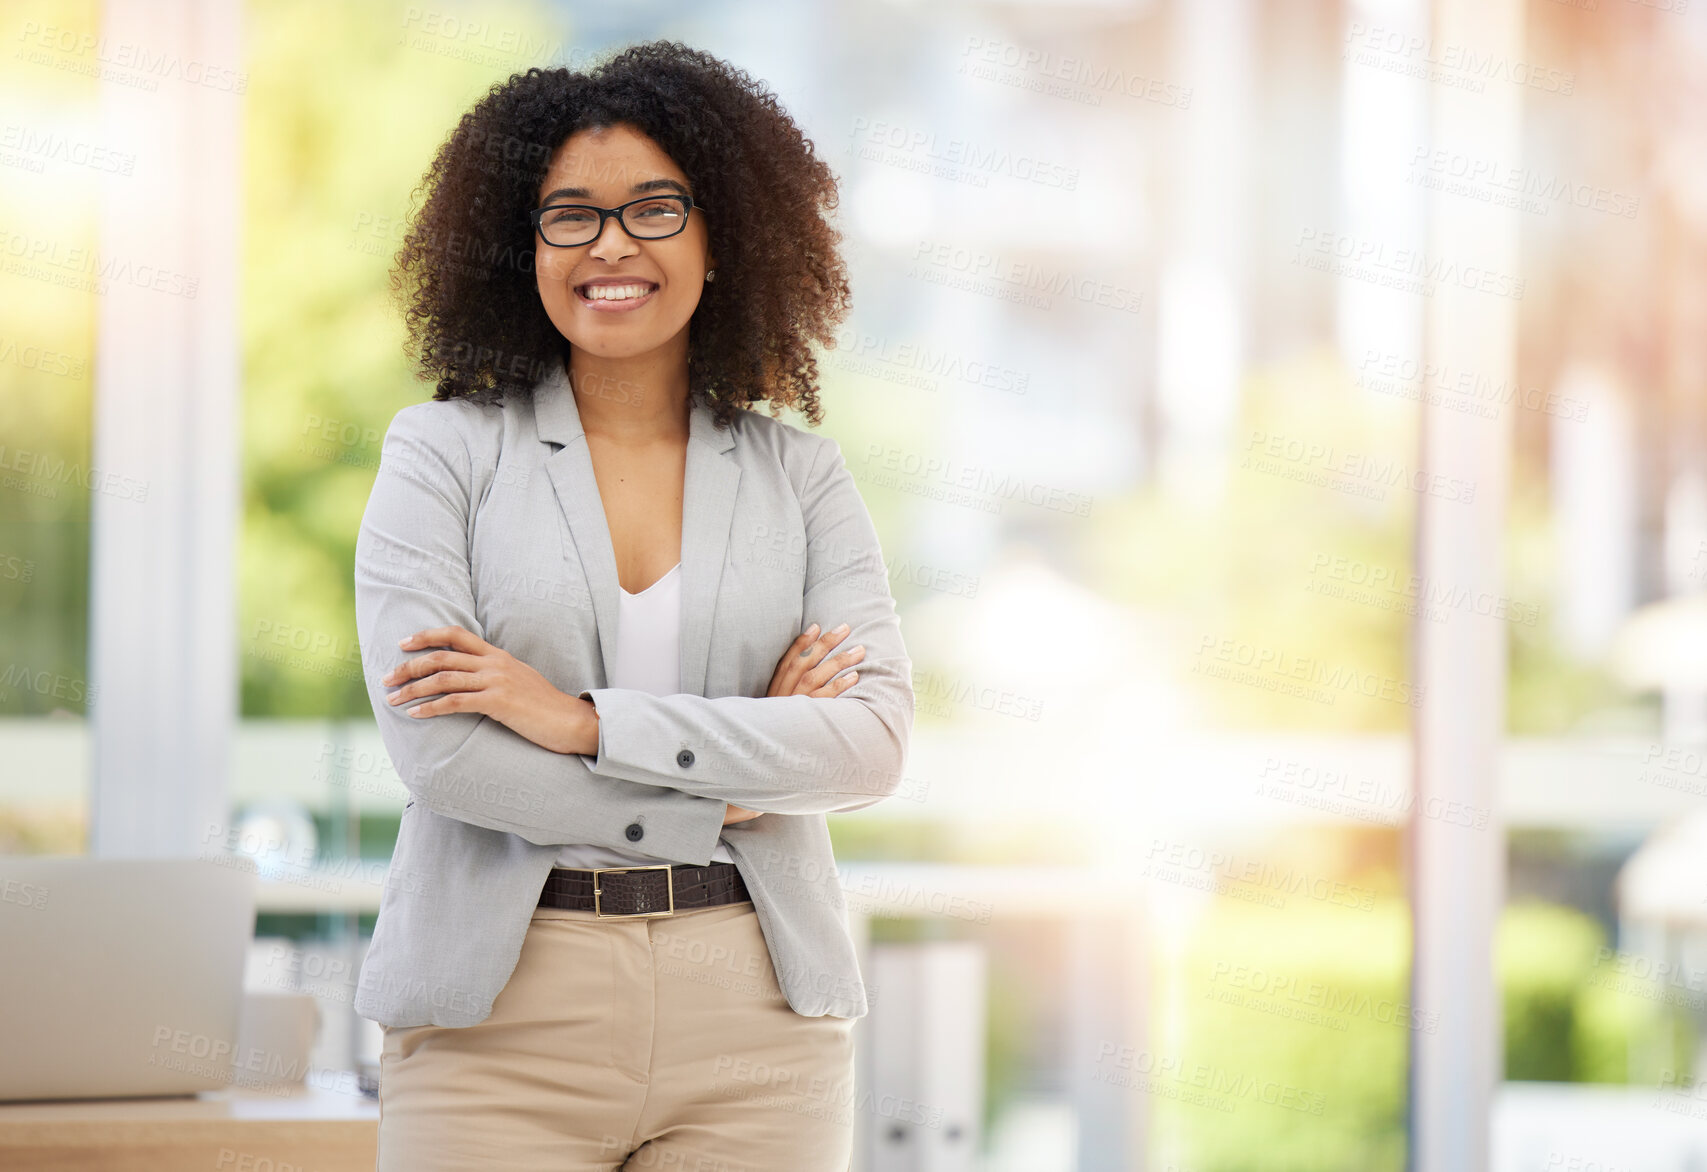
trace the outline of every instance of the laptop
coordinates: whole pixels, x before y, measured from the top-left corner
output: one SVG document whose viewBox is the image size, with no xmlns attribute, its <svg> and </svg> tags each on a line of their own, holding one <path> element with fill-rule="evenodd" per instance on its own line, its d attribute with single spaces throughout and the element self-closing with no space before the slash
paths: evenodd
<svg viewBox="0 0 1707 1172">
<path fill-rule="evenodd" d="M 253 934 L 257 877 L 252 857 L 214 853 L 203 859 L 110 859 L 61 856 L 0 856 L 0 1101 L 180 1095 L 231 1086 L 243 996 L 245 960 Z"/>
</svg>

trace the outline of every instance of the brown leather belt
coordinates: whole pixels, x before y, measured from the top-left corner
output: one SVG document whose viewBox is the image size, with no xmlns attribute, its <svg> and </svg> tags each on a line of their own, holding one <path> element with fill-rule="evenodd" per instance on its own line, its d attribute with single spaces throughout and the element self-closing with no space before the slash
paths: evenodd
<svg viewBox="0 0 1707 1172">
<path fill-rule="evenodd" d="M 703 866 L 665 864 L 589 869 L 553 868 L 546 880 L 537 906 L 592 911 L 600 918 L 670 915 L 677 911 L 722 905 L 751 899 L 750 894 L 734 862 L 718 862 Z"/>
</svg>

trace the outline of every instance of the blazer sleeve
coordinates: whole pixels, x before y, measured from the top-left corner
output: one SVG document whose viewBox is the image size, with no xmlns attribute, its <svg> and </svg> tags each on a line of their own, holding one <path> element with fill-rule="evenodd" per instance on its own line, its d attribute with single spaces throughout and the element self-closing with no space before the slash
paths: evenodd
<svg viewBox="0 0 1707 1172">
<path fill-rule="evenodd" d="M 389 689 L 379 681 L 398 663 L 419 651 L 402 651 L 399 640 L 428 627 L 459 625 L 484 639 L 475 611 L 469 553 L 473 458 L 459 429 L 442 411 L 460 406 L 431 402 L 407 406 L 396 414 L 383 442 L 380 466 L 360 525 L 354 559 L 356 621 L 367 691 L 385 746 L 408 793 L 433 812 L 489 829 L 514 833 L 536 844 L 576 843 L 644 851 L 667 860 L 708 864 L 722 831 L 725 802 L 593 773 L 580 754 L 560 754 L 538 745 L 484 714 L 456 712 L 416 719 L 386 702 Z M 625 829 L 636 822 L 644 827 L 643 849 L 628 840 Z"/>
<path fill-rule="evenodd" d="M 747 809 L 784 814 L 816 814 L 863 809 L 896 792 L 903 777 L 914 716 L 912 672 L 874 525 L 837 443 L 826 436 L 822 440 L 799 495 L 805 528 L 804 626 L 816 621 L 826 631 L 846 621 L 851 629 L 835 651 L 865 645 L 856 684 L 832 698 L 657 695 L 634 689 L 596 688 L 580 692 L 599 712 L 597 753 L 588 759 L 594 773 L 718 799 Z"/>
</svg>

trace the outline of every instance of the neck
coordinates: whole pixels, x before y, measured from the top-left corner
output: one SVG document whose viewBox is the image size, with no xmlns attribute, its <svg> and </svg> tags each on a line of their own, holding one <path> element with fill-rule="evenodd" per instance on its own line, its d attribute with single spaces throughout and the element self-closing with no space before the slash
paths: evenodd
<svg viewBox="0 0 1707 1172">
<path fill-rule="evenodd" d="M 618 358 L 603 357 L 570 347 L 567 373 L 584 433 L 632 446 L 685 439 L 689 431 L 688 383 L 685 353 L 672 353 L 669 346 L 642 356 Z"/>
</svg>

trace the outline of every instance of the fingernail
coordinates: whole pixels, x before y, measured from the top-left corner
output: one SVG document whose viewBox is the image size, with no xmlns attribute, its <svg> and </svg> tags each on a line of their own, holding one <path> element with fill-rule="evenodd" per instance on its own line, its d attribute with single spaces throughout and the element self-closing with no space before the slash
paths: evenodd
<svg viewBox="0 0 1707 1172">
<path fill-rule="evenodd" d="M 805 633 L 809 637 L 815 636 L 819 629 L 819 625 L 815 621 L 807 629 Z"/>
<path fill-rule="evenodd" d="M 403 637 L 399 642 L 399 647 L 407 647 L 413 636 Z"/>
<path fill-rule="evenodd" d="M 853 648 L 852 648 L 850 653 L 857 653 L 865 651 L 864 645 L 859 645 Z"/>
<path fill-rule="evenodd" d="M 843 634 L 847 633 L 849 629 L 849 625 L 844 622 L 834 629 L 833 633 L 839 634 Z"/>
</svg>

